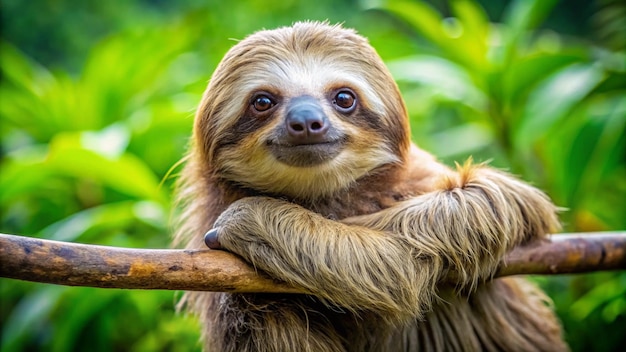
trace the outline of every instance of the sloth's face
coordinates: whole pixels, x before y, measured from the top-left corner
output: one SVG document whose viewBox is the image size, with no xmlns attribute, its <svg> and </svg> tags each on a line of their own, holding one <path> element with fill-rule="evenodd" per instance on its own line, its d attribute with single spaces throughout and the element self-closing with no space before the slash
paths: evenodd
<svg viewBox="0 0 626 352">
<path fill-rule="evenodd" d="M 336 91 L 330 92 L 329 96 L 321 100 L 307 94 L 288 98 L 276 119 L 278 122 L 267 136 L 265 143 L 269 152 L 278 162 L 295 167 L 311 167 L 331 161 L 345 149 L 349 140 L 348 135 L 337 120 L 332 112 L 327 112 L 329 105 L 340 114 L 349 115 L 356 110 L 358 102 L 355 92 L 348 88 L 340 88 Z M 278 99 L 273 94 L 263 91 L 254 94 L 250 106 L 251 115 L 262 119 L 264 114 L 271 114 L 273 109 L 277 109 Z"/>
<path fill-rule="evenodd" d="M 377 55 L 364 39 L 351 31 L 326 25 L 308 23 L 272 31 L 259 32 L 238 43 L 226 56 L 214 74 L 197 117 L 196 134 L 204 141 L 206 156 L 214 172 L 220 177 L 260 191 L 306 198 L 316 198 L 349 186 L 361 177 L 374 171 L 382 165 L 398 162 L 402 157 L 408 138 L 404 106 L 393 80 Z"/>
</svg>

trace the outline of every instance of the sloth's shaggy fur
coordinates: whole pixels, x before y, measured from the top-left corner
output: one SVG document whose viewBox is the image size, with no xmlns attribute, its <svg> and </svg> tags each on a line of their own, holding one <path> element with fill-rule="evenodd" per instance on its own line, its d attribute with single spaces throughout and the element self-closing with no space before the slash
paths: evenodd
<svg viewBox="0 0 626 352">
<path fill-rule="evenodd" d="M 452 170 L 437 162 L 432 156 L 411 143 L 406 108 L 392 76 L 368 41 L 351 30 L 322 23 L 306 23 L 258 32 L 235 44 L 216 69 L 197 112 L 192 147 L 179 185 L 182 213 L 176 240 L 190 248 L 204 248 L 203 233 L 216 227 L 221 248 L 236 253 L 256 268 L 280 280 L 306 288 L 312 295 L 266 294 L 187 293 L 184 302 L 200 317 L 203 327 L 208 351 L 566 351 L 559 325 L 543 292 L 522 278 L 490 279 L 500 260 L 512 247 L 559 229 L 557 209 L 542 192 L 498 170 L 468 162 Z M 301 97 L 311 100 L 331 127 L 320 139 L 300 144 L 287 143 L 285 120 L 294 102 Z M 458 273 L 456 282 L 442 282 L 450 269 Z M 337 92 L 347 92 L 354 98 L 352 107 L 337 106 L 337 98 L 347 106 L 352 101 Z"/>
</svg>

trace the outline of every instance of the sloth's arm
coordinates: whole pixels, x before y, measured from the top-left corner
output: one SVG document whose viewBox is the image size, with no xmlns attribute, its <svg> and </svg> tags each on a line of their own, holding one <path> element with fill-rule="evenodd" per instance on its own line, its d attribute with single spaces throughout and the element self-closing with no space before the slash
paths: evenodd
<svg viewBox="0 0 626 352">
<path fill-rule="evenodd" d="M 558 225 L 555 206 L 540 191 L 495 170 L 483 167 L 464 166 L 454 176 L 443 179 L 438 190 L 401 202 L 390 208 L 373 214 L 346 219 L 341 222 L 330 220 L 296 205 L 272 198 L 258 197 L 245 198 L 232 204 L 220 217 L 216 223 L 216 234 L 222 247 L 240 255 L 253 265 L 275 277 L 305 288 L 316 295 L 346 309 L 375 311 L 391 319 L 418 317 L 429 307 L 436 291 L 435 286 L 447 269 L 453 269 L 460 273 L 458 284 L 471 287 L 492 274 L 502 256 L 512 247 L 534 236 L 540 236 L 556 229 Z"/>
</svg>

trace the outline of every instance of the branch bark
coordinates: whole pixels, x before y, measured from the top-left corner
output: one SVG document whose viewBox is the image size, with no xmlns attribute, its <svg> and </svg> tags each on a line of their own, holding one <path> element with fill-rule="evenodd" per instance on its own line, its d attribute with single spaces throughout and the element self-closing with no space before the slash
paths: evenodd
<svg viewBox="0 0 626 352">
<path fill-rule="evenodd" d="M 234 254 L 217 250 L 185 250 L 133 249 L 61 242 L 14 235 L 0 234 L 0 277 L 63 285 L 108 288 L 241 292 L 291 293 L 307 293 L 301 289 L 273 279 L 261 272 L 257 272 Z M 525 274 L 538 274 L 542 275 L 576 273 L 606 270 L 626 270 L 626 231 L 614 232 L 552 235 L 547 239 L 516 248 L 507 255 L 495 277 Z"/>
</svg>

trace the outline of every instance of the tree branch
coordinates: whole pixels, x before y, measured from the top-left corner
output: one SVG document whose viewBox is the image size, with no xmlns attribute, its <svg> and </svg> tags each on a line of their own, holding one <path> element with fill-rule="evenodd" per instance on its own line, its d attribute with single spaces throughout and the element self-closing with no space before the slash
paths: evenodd
<svg viewBox="0 0 626 352">
<path fill-rule="evenodd" d="M 185 290 L 205 291 L 306 293 L 301 288 L 293 287 L 273 279 L 261 272 L 257 272 L 234 254 L 217 250 L 187 250 L 133 249 L 69 243 L 12 235 L 0 234 L 0 277 L 72 286 L 85 286 L 105 288 Z M 497 277 L 524 274 L 555 274 L 578 273 L 605 270 L 626 270 L 626 231 L 616 232 L 553 235 L 547 239 L 516 248 L 507 255 L 496 275 Z"/>
</svg>

